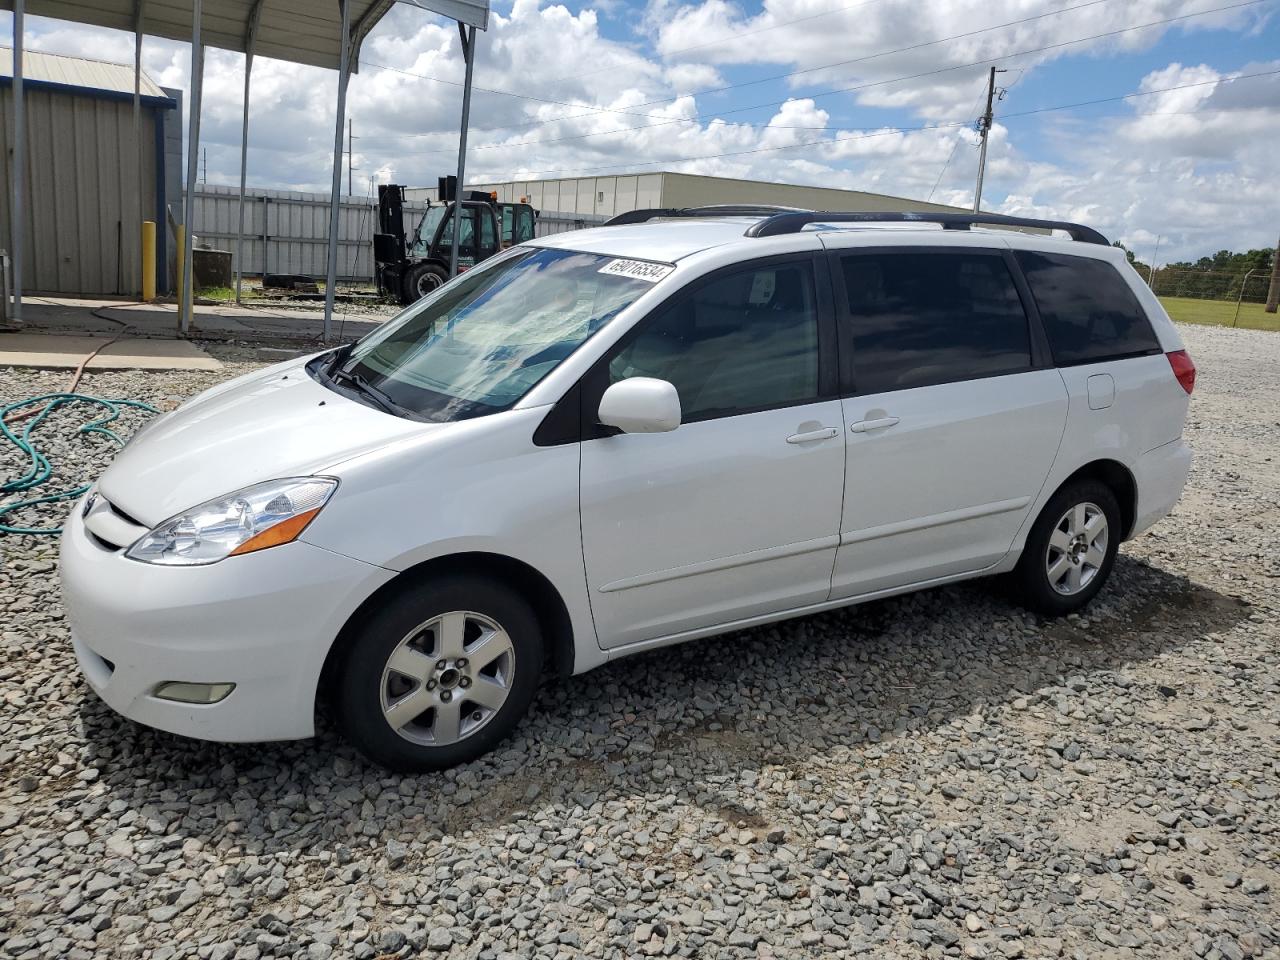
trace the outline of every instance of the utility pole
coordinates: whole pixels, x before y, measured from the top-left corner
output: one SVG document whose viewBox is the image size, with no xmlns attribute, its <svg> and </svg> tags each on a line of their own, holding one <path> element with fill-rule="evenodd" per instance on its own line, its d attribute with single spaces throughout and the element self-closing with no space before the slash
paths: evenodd
<svg viewBox="0 0 1280 960">
<path fill-rule="evenodd" d="M 353 172 L 354 168 L 353 163 L 353 123 L 352 118 L 348 118 L 348 144 L 347 148 L 348 164 L 348 196 L 354 195 L 353 188 Z"/>
<path fill-rule="evenodd" d="M 993 119 L 993 102 L 997 99 L 1002 99 L 1004 94 L 1003 90 L 996 96 L 995 78 L 997 73 L 1007 72 L 992 65 L 990 69 L 985 112 L 979 122 L 979 131 L 981 139 L 980 154 L 973 209 L 974 214 L 979 212 L 982 194 L 989 134 Z"/>
<path fill-rule="evenodd" d="M 201 180 L 202 182 L 207 184 L 207 147 L 202 150 L 202 162 L 203 170 Z"/>
<path fill-rule="evenodd" d="M 1268 294 L 1264 310 L 1268 313 L 1276 313 L 1280 307 L 1280 243 L 1279 241 L 1274 255 Z"/>
</svg>

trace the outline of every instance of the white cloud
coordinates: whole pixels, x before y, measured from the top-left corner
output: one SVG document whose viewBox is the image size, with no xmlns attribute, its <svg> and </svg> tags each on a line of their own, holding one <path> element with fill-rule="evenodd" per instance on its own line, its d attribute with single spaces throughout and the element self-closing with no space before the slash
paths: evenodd
<svg viewBox="0 0 1280 960">
<path fill-rule="evenodd" d="M 963 122 L 975 114 L 984 70 L 957 70 L 907 83 L 868 87 L 855 95 L 862 107 L 891 107 L 907 129 L 873 125 L 850 129 L 833 125 L 832 116 L 850 97 L 817 97 L 803 85 L 784 103 L 748 114 L 723 112 L 724 98 L 694 92 L 723 84 L 721 67 L 769 63 L 784 69 L 853 58 L 1052 9 L 1047 0 L 997 0 L 918 4 L 873 0 L 826 17 L 818 0 L 768 0 L 762 13 L 750 17 L 723 0 L 683 6 L 652 0 L 640 24 L 666 56 L 645 56 L 640 45 L 605 38 L 597 11 L 518 0 L 480 38 L 468 171 L 477 180 L 667 169 L 860 189 L 970 206 L 977 158 L 975 131 Z M 1269 244 L 1280 207 L 1270 180 L 1280 145 L 1280 77 L 1231 83 L 1221 68 L 1195 63 L 1171 63 L 1144 76 L 1132 92 L 1146 93 L 1192 83 L 1204 85 L 1135 98 L 1109 119 L 1071 111 L 998 121 L 992 132 L 984 206 L 1006 212 L 1084 220 L 1113 236 L 1140 244 L 1159 234 L 1170 257 Z M 455 168 L 462 71 L 456 29 L 412 8 L 397 5 L 367 41 L 350 90 L 349 115 L 355 118 L 356 193 L 365 193 L 370 178 L 426 185 Z M 335 73 L 258 58 L 254 69 L 250 184 L 328 191 L 333 139 Z M 1106 0 L 1012 29 L 824 71 L 822 82 L 847 86 L 915 73 L 1203 8 L 1203 0 Z M 212 50 L 207 56 L 203 132 L 212 182 L 237 183 L 243 56 Z M 28 30 L 31 47 L 127 62 L 132 59 L 132 36 L 32 18 Z M 186 45 L 147 39 L 145 68 L 164 85 L 186 88 L 188 56 Z M 1121 43 L 1150 45 L 1163 30 L 1043 54 L 1113 57 Z M 1212 18 L 1243 30 L 1253 14 L 1237 13 Z M 543 99 L 531 100 L 480 92 L 482 88 L 513 90 Z M 736 30 L 757 31 L 728 44 L 710 43 Z M 1277 61 L 1240 67 L 1243 74 L 1280 68 Z M 406 74 L 430 75 L 452 83 L 430 82 Z M 767 29 L 786 20 L 806 17 L 796 25 Z"/>
<path fill-rule="evenodd" d="M 988 65 L 963 66 L 989 60 L 1017 70 L 1062 57 L 1147 49 L 1171 29 L 1188 30 L 1228 26 L 1244 28 L 1266 15 L 1254 9 L 1233 10 L 1091 40 L 1085 38 L 1214 8 L 1199 0 L 1071 0 L 1053 5 L 1045 0 L 951 0 L 935 3 L 901 3 L 871 0 L 831 7 L 808 0 L 766 0 L 763 11 L 747 17 L 739 7 L 722 0 L 676 5 L 669 0 L 652 0 L 648 22 L 658 53 L 669 61 L 720 64 L 774 64 L 806 72 L 790 79 L 793 89 L 864 87 L 850 95 L 863 106 L 908 107 L 929 118 L 949 117 L 968 106 Z M 935 76 L 907 84 L 890 83 L 898 78 L 933 72 Z M 1039 52 L 1016 57 L 1021 52 L 1047 47 Z"/>
<path fill-rule="evenodd" d="M 699 63 L 676 63 L 665 67 L 663 75 L 668 85 L 677 92 L 684 93 L 725 85 L 725 81 L 717 69 L 709 64 Z"/>
</svg>

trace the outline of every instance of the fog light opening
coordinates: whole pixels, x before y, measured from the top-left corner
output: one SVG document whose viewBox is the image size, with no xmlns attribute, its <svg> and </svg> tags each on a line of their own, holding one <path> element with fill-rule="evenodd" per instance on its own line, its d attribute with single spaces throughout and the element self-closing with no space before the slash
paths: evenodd
<svg viewBox="0 0 1280 960">
<path fill-rule="evenodd" d="M 196 683 L 175 681 L 158 684 L 154 694 L 157 698 L 184 703 L 205 704 L 215 704 L 226 698 L 235 688 L 235 683 Z"/>
</svg>

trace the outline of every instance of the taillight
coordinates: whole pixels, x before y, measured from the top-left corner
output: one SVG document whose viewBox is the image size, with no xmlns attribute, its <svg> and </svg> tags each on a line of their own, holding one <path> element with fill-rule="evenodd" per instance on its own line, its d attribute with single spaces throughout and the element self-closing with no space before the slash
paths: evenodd
<svg viewBox="0 0 1280 960">
<path fill-rule="evenodd" d="M 1196 376 L 1196 368 L 1187 351 L 1182 350 L 1168 352 L 1166 355 L 1176 378 L 1188 395 L 1192 394 L 1194 388 Z"/>
</svg>

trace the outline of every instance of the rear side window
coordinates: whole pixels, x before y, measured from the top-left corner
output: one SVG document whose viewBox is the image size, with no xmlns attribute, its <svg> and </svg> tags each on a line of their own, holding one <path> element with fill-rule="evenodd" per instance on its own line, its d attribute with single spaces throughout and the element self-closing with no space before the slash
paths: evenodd
<svg viewBox="0 0 1280 960">
<path fill-rule="evenodd" d="M 1150 323 L 1130 287 L 1110 263 L 1090 258 L 1018 250 L 1016 256 L 1025 275 L 1041 315 L 1055 363 L 1059 365 L 1081 364 L 1157 352 L 1161 349 Z"/>
<path fill-rule="evenodd" d="M 1022 372 L 1032 367 L 1028 321 L 1006 262 L 1001 254 L 964 251 L 857 254 L 841 258 L 852 335 L 854 388 L 861 395 Z"/>
</svg>

